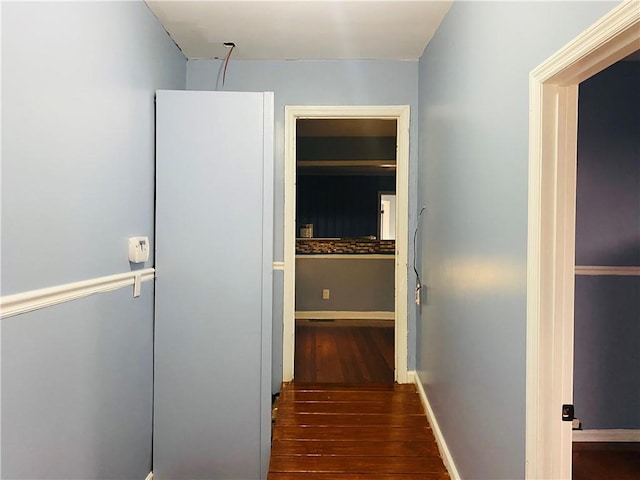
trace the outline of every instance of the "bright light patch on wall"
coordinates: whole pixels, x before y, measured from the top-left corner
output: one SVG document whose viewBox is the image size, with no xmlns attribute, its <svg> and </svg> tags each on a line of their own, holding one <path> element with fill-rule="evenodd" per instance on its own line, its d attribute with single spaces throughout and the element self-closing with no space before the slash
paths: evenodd
<svg viewBox="0 0 640 480">
<path fill-rule="evenodd" d="M 449 264 L 446 270 L 446 276 L 456 290 L 467 293 L 471 292 L 484 293 L 497 290 L 508 291 L 520 291 L 526 287 L 526 266 L 521 263 L 511 262 L 504 259 L 470 258 L 463 258 Z"/>
</svg>

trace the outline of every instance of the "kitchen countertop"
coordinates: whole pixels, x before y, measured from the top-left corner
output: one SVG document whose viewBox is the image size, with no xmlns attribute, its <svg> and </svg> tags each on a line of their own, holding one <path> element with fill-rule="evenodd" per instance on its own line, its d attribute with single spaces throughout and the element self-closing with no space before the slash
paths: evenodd
<svg viewBox="0 0 640 480">
<path fill-rule="evenodd" d="M 303 255 L 326 254 L 380 254 L 395 255 L 395 240 L 382 240 L 363 238 L 348 238 L 338 239 L 316 238 L 298 238 L 296 241 L 296 255 Z"/>
</svg>

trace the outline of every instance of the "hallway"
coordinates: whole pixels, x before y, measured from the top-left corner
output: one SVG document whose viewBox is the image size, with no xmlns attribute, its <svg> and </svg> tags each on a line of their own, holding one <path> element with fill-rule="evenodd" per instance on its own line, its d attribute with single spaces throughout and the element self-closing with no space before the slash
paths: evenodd
<svg viewBox="0 0 640 480">
<path fill-rule="evenodd" d="M 283 383 L 277 407 L 268 480 L 386 480 L 449 479 L 414 385 L 341 384 Z"/>
</svg>

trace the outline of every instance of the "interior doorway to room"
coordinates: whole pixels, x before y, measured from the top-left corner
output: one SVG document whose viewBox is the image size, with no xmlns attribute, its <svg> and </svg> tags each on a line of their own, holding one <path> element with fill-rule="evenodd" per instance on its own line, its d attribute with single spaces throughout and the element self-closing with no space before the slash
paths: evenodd
<svg viewBox="0 0 640 480">
<path fill-rule="evenodd" d="M 299 351 L 308 350 L 307 362 L 333 363 L 340 382 L 348 378 L 364 382 L 381 380 L 375 376 L 386 369 L 385 381 L 407 382 L 407 296 L 409 106 L 330 107 L 285 107 L 285 189 L 283 331 L 283 382 L 293 381 L 294 377 L 300 381 L 304 366 L 295 359 L 297 345 Z M 363 344 L 375 347 L 374 364 L 359 372 L 352 371 L 351 366 L 362 363 L 363 354 L 356 348 L 350 360 L 342 360 L 340 367 L 335 366 L 339 358 L 329 353 L 350 351 L 347 345 L 360 340 L 348 337 L 350 327 L 361 328 L 363 319 L 374 329 Z M 387 191 L 396 191 L 396 241 L 381 242 L 378 237 L 379 195 Z M 309 211 L 310 198 L 340 206 L 339 219 L 328 221 Z M 341 322 L 343 338 L 328 346 L 321 337 L 329 332 L 327 324 Z M 349 220 L 344 212 L 360 208 L 363 203 L 369 204 L 366 220 Z M 368 177 L 370 182 L 365 194 L 359 186 L 348 185 L 347 177 Z M 337 137 L 343 151 L 337 153 L 323 139 Z M 304 346 L 301 328 L 313 329 L 309 346 Z M 344 283 L 331 287 L 328 282 L 339 278 L 330 272 L 337 267 Z M 387 145 L 384 156 L 376 157 L 375 143 L 381 155 L 380 145 Z M 384 133 L 361 133 L 371 128 L 385 128 Z M 341 193 L 338 184 L 352 196 L 348 199 Z M 365 144 L 364 151 L 352 147 L 357 143 Z M 322 184 L 332 183 L 332 188 L 321 190 Z M 320 178 L 331 172 L 334 180 Z M 326 129 L 324 133 L 309 133 L 315 129 Z M 361 301 L 360 306 L 347 303 L 354 300 Z M 335 133 L 338 127 L 352 130 Z M 318 359 L 317 352 L 330 352 Z M 321 381 L 330 381 L 329 376 L 322 376 Z M 362 306 L 364 301 L 369 301 L 369 307 Z M 356 269 L 353 262 L 360 262 Z"/>
<path fill-rule="evenodd" d="M 527 351 L 526 478 L 572 478 L 572 444 L 575 437 L 572 424 L 574 393 L 574 318 L 576 273 L 581 273 L 576 266 L 576 182 L 578 85 L 640 48 L 640 8 L 636 2 L 626 0 L 532 71 L 530 77 L 529 225 L 527 272 Z M 636 266 L 628 272 L 637 272 Z"/>
<path fill-rule="evenodd" d="M 640 327 L 640 93 L 640 50 L 581 83 L 579 87 L 578 112 L 575 260 L 573 399 L 575 414 L 573 437 L 573 480 L 587 480 L 606 477 L 620 479 L 640 478 L 640 378 L 638 374 Z"/>
<path fill-rule="evenodd" d="M 395 208 L 397 121 L 393 119 L 298 119 L 296 123 L 296 200 L 295 329 L 294 380 L 300 382 L 329 383 L 394 383 L 395 267 Z"/>
<path fill-rule="evenodd" d="M 395 227 L 396 205 L 396 196 L 395 192 L 380 192 L 378 204 L 380 208 L 378 234 L 378 238 L 382 240 L 395 240 Z"/>
</svg>

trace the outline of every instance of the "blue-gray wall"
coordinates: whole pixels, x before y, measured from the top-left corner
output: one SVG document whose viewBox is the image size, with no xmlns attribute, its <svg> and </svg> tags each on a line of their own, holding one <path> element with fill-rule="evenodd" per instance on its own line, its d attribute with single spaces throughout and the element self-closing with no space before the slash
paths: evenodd
<svg viewBox="0 0 640 480">
<path fill-rule="evenodd" d="M 409 211 L 415 212 L 417 151 L 418 63 L 409 61 L 232 61 L 228 67 L 224 90 L 234 91 L 273 91 L 275 95 L 275 187 L 274 260 L 283 261 L 284 175 L 284 105 L 411 105 L 411 139 L 409 165 Z M 282 312 L 283 286 L 280 272 L 274 272 L 273 358 L 273 390 L 279 390 L 282 377 Z M 187 62 L 187 88 L 191 90 L 213 90 L 217 88 L 221 62 L 216 60 L 196 60 Z M 415 313 L 411 312 L 408 320 L 409 338 L 408 366 L 413 369 L 415 362 Z M 410 231 L 414 229 L 415 215 L 410 213 L 409 224 Z M 411 248 L 409 258 L 410 265 L 413 257 Z"/>
<path fill-rule="evenodd" d="M 143 2 L 2 2 L 2 217 L 1 222 L 2 296 L 128 271 L 127 236 L 153 234 L 154 188 L 154 91 L 159 88 L 184 89 L 186 80 L 186 61 Z M 146 283 L 139 299 L 133 299 L 129 288 L 2 320 L 2 479 L 50 479 L 145 478 L 151 468 L 153 325 L 153 287 Z"/>
<path fill-rule="evenodd" d="M 640 62 L 619 62 L 579 85 L 576 238 L 576 265 L 603 266 L 640 266 L 640 88 Z M 609 276 L 593 277 L 577 276 L 575 286 L 574 401 L 576 413 L 585 429 L 612 428 L 640 428 L 640 276 L 621 277 Z"/>
<path fill-rule="evenodd" d="M 296 311 L 380 311 L 393 312 L 395 308 L 394 286 L 395 282 L 395 258 L 392 254 L 381 258 L 370 258 L 366 255 L 344 257 L 340 253 L 330 257 L 324 256 L 320 258 L 313 255 L 299 255 L 296 259 Z M 330 299 L 322 299 L 323 289 L 330 289 Z"/>
<path fill-rule="evenodd" d="M 417 368 L 457 468 L 464 478 L 485 479 L 512 479 L 525 477 L 525 372 L 528 125 L 528 75 L 531 70 L 616 5 L 608 2 L 455 2 L 419 61 L 419 119 L 420 151 L 417 207 L 427 206 L 420 223 L 419 244 L 420 267 L 427 289 L 417 325 Z"/>
</svg>

